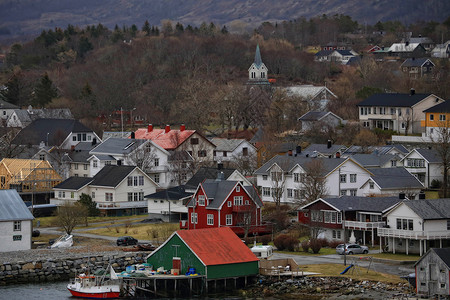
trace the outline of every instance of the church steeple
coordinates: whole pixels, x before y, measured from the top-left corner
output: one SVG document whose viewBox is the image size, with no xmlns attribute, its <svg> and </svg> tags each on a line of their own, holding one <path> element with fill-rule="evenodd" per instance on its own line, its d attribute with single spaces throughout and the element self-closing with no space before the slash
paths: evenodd
<svg viewBox="0 0 450 300">
<path fill-rule="evenodd" d="M 267 77 L 268 70 L 264 63 L 262 61 L 260 51 L 259 44 L 257 44 L 254 61 L 253 63 L 248 70 L 249 72 L 248 84 L 258 84 L 258 85 L 262 84 L 264 85 L 269 84 Z"/>
</svg>

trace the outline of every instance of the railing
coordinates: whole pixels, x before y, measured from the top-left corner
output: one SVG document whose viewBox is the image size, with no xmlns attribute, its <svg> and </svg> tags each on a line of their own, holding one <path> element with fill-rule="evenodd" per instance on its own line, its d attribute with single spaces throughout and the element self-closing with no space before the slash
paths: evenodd
<svg viewBox="0 0 450 300">
<path fill-rule="evenodd" d="M 132 201 L 128 202 L 107 202 L 97 203 L 97 208 L 102 209 L 115 209 L 120 208 L 124 209 L 129 208 L 143 208 L 148 206 L 148 202 L 146 201 L 136 201 L 130 202 Z"/>
<path fill-rule="evenodd" d="M 416 239 L 416 240 L 421 239 L 430 240 L 439 239 L 444 238 L 442 239 L 450 238 L 450 231 L 421 231 L 403 230 L 387 228 L 378 228 L 378 236 L 403 238 Z"/>
<path fill-rule="evenodd" d="M 357 229 L 355 228 L 362 229 L 366 229 L 381 228 L 387 224 L 384 222 L 369 222 L 351 221 L 347 221 L 346 219 L 345 223 L 345 227 L 349 229 Z"/>
</svg>

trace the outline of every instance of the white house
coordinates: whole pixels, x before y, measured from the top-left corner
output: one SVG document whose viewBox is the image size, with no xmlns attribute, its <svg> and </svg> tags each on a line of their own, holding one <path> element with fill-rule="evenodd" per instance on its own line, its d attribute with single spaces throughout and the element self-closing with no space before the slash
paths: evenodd
<svg viewBox="0 0 450 300">
<path fill-rule="evenodd" d="M 210 141 L 217 146 L 214 152 L 214 161 L 223 162 L 227 161 L 240 160 L 246 159 L 251 160 L 256 163 L 256 153 L 257 149 L 250 143 L 244 139 L 236 139 L 218 138 L 214 138 Z"/>
<path fill-rule="evenodd" d="M 10 103 L 0 99 L 0 117 L 3 122 L 6 123 L 6 121 L 16 109 L 18 109 L 20 108 Z"/>
<path fill-rule="evenodd" d="M 431 248 L 415 263 L 416 285 L 416 294 L 425 294 L 431 297 L 439 296 L 437 298 L 438 300 L 442 294 L 447 299 L 450 295 L 450 248 Z"/>
<path fill-rule="evenodd" d="M 370 177 L 360 188 L 364 196 L 370 197 L 383 195 L 384 196 L 395 196 L 401 194 L 407 195 L 408 199 L 418 199 L 420 193 L 424 188 L 423 184 L 413 175 L 408 172 L 404 167 L 395 167 L 391 168 L 367 168 L 372 174 Z"/>
<path fill-rule="evenodd" d="M 407 200 L 403 201 L 386 213 L 386 216 L 388 228 L 380 228 L 377 233 L 380 238 L 380 246 L 384 237 L 385 243 L 390 251 L 394 253 L 398 252 L 407 253 L 417 253 L 421 255 L 427 251 L 430 247 L 436 247 L 441 248 L 450 246 L 450 199 L 429 199 L 425 200 Z"/>
<path fill-rule="evenodd" d="M 189 199 L 192 197 L 193 193 L 186 191 L 184 186 L 178 186 L 176 187 L 170 188 L 151 194 L 144 196 L 144 197 L 148 202 L 148 215 L 149 219 L 160 219 L 165 222 L 178 222 L 182 220 L 186 220 L 188 215 L 188 209 L 186 205 Z"/>
<path fill-rule="evenodd" d="M 31 249 L 32 237 L 32 221 L 34 218 L 19 195 L 16 190 L 0 190 L 0 252 L 14 251 L 27 250 Z"/>
<path fill-rule="evenodd" d="M 433 182 L 433 180 L 441 182 L 443 181 L 443 177 L 442 160 L 439 156 L 437 151 L 432 149 L 413 149 L 403 158 L 402 162 L 407 171 L 416 176 L 421 183 L 427 188 L 431 186 Z"/>
<path fill-rule="evenodd" d="M 297 120 L 301 122 L 301 130 L 304 132 L 315 129 L 324 132 L 329 128 L 334 128 L 342 124 L 344 124 L 344 120 L 340 117 L 331 112 L 319 111 L 309 111 L 303 115 Z"/>
<path fill-rule="evenodd" d="M 144 198 L 144 195 L 154 193 L 159 186 L 146 174 L 140 168 L 133 166 L 121 166 L 107 165 L 92 178 L 88 177 L 72 177 L 54 187 L 55 194 L 55 198 L 50 200 L 50 204 L 62 205 L 68 201 L 77 201 L 82 193 L 90 195 L 93 201 L 97 202 L 97 206 L 104 215 L 122 215 L 141 214 L 147 212 L 147 202 Z"/>
<path fill-rule="evenodd" d="M 327 193 L 322 197 L 339 196 L 361 196 L 363 192 L 359 189 L 361 185 L 368 180 L 371 174 L 368 170 L 361 166 L 350 158 L 314 158 L 301 156 L 281 155 L 277 155 L 267 162 L 255 172 L 258 187 L 261 192 L 262 201 L 274 202 L 277 197 L 282 203 L 303 202 L 306 198 L 306 189 L 305 182 L 308 168 L 320 169 L 319 176 L 325 179 L 324 184 Z"/>
</svg>

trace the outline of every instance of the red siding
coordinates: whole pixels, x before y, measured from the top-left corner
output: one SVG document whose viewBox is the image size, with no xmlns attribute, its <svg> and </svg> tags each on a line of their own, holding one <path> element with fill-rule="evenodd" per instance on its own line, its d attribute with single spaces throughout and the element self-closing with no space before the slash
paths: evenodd
<svg viewBox="0 0 450 300">
<path fill-rule="evenodd" d="M 325 203 L 321 201 L 319 201 L 311 205 L 307 207 L 309 208 L 303 211 L 299 211 L 298 214 L 298 222 L 302 224 L 310 224 L 311 222 L 311 211 L 314 210 L 319 211 L 321 210 L 336 211 L 336 210 Z M 335 228 L 337 229 L 342 228 L 342 223 L 333 223 L 315 222 L 315 225 L 318 226 L 326 228 Z M 307 217 L 304 215 L 307 214 Z M 336 212 L 339 213 L 341 212 Z"/>
</svg>

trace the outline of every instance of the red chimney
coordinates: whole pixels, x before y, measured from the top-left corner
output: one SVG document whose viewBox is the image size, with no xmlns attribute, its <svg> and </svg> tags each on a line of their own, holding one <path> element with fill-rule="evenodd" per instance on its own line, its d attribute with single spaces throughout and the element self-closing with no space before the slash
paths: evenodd
<svg viewBox="0 0 450 300">
<path fill-rule="evenodd" d="M 170 125 L 166 125 L 165 129 L 165 133 L 168 133 L 170 130 Z"/>
<path fill-rule="evenodd" d="M 154 125 L 150 124 L 148 126 L 148 132 L 152 132 L 153 130 L 153 126 Z"/>
<path fill-rule="evenodd" d="M 180 131 L 184 131 L 186 127 L 185 128 L 185 124 L 182 124 L 180 127 Z"/>
</svg>

